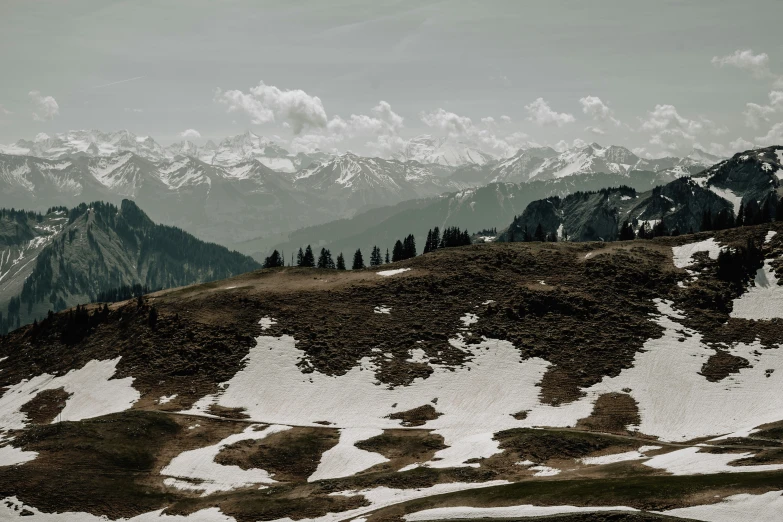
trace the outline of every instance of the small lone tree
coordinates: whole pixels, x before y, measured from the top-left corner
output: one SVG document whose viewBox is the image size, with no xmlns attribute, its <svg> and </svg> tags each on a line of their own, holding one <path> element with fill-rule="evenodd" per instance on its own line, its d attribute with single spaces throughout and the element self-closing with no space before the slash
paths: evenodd
<svg viewBox="0 0 783 522">
<path fill-rule="evenodd" d="M 400 261 L 404 259 L 404 248 L 403 243 L 399 240 L 397 240 L 392 250 L 392 262 L 396 262 Z"/>
<path fill-rule="evenodd" d="M 301 264 L 298 266 L 305 267 L 315 267 L 315 260 L 313 252 L 311 246 L 308 244 L 303 255 Z"/>
<path fill-rule="evenodd" d="M 534 241 L 542 242 L 545 241 L 546 237 L 542 227 L 541 223 L 539 223 L 535 231 L 534 236 Z"/>
<path fill-rule="evenodd" d="M 357 249 L 354 255 L 353 260 L 352 269 L 354 270 L 361 269 L 365 268 L 365 266 L 362 254 L 360 249 Z"/>
<path fill-rule="evenodd" d="M 346 270 L 345 260 L 343 255 L 342 252 L 338 255 L 336 262 L 336 268 L 339 270 Z"/>
<path fill-rule="evenodd" d="M 263 268 L 271 268 L 280 267 L 284 266 L 284 261 L 280 253 L 275 249 L 272 254 L 266 258 L 263 264 Z"/>
<path fill-rule="evenodd" d="M 381 253 L 379 248 L 376 246 L 374 246 L 372 251 L 371 254 L 370 262 L 370 266 L 380 266 L 382 263 Z"/>
<path fill-rule="evenodd" d="M 319 257 L 317 265 L 318 268 L 329 269 L 335 269 L 335 264 L 333 260 L 330 252 L 328 249 L 322 248 Z"/>
</svg>

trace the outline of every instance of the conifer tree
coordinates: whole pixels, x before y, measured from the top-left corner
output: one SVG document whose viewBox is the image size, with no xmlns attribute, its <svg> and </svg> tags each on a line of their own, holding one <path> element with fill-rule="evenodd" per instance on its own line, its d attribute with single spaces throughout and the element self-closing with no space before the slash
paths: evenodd
<svg viewBox="0 0 783 522">
<path fill-rule="evenodd" d="M 390 263 L 390 255 L 388 247 L 386 250 L 385 258 L 385 262 L 386 264 Z"/>
<path fill-rule="evenodd" d="M 342 251 L 338 256 L 336 262 L 336 266 L 337 270 L 346 270 L 346 267 L 344 257 L 342 253 Z"/>
<path fill-rule="evenodd" d="M 403 240 L 403 259 L 409 259 L 417 256 L 416 247 L 414 235 L 410 234 Z"/>
<path fill-rule="evenodd" d="M 703 214 L 700 229 L 701 232 L 713 230 L 712 221 L 712 216 L 710 210 L 705 210 Z"/>
<path fill-rule="evenodd" d="M 322 248 L 319 257 L 317 265 L 318 268 L 331 269 L 335 269 L 335 264 L 333 260 L 330 252 L 328 249 Z"/>
<path fill-rule="evenodd" d="M 296 266 L 300 266 L 299 267 L 303 266 L 304 254 L 304 253 L 301 247 L 300 247 L 297 255 L 297 259 Z"/>
<path fill-rule="evenodd" d="M 302 263 L 298 266 L 307 267 L 315 267 L 315 260 L 313 252 L 311 246 L 307 245 L 302 259 Z"/>
<path fill-rule="evenodd" d="M 263 264 L 263 268 L 267 268 L 282 267 L 284 263 L 283 264 L 283 259 L 280 253 L 275 249 L 272 254 L 266 258 Z"/>
<path fill-rule="evenodd" d="M 432 231 L 432 234 L 430 247 L 430 251 L 434 251 L 435 250 L 439 247 L 440 241 L 440 232 L 439 227 L 436 226 Z"/>
<path fill-rule="evenodd" d="M 362 254 L 360 249 L 357 249 L 354 255 L 352 267 L 353 270 L 361 269 L 365 268 L 365 264 L 364 263 Z"/>
<path fill-rule="evenodd" d="M 432 236 L 432 232 L 431 228 L 428 232 L 423 251 L 423 254 L 428 254 L 431 250 Z"/>
<path fill-rule="evenodd" d="M 374 246 L 372 251 L 371 254 L 370 262 L 370 266 L 379 266 L 382 264 L 382 260 L 380 250 L 377 246 Z"/>
<path fill-rule="evenodd" d="M 635 234 L 632 225 L 626 220 L 623 224 L 620 231 L 619 238 L 620 241 L 626 241 L 635 239 Z"/>
<path fill-rule="evenodd" d="M 534 241 L 542 242 L 546 239 L 541 223 L 539 223 L 535 231 L 534 236 Z"/>
<path fill-rule="evenodd" d="M 404 248 L 403 243 L 399 240 L 397 240 L 392 250 L 392 262 L 396 262 L 400 261 L 404 259 Z"/>
<path fill-rule="evenodd" d="M 744 226 L 745 218 L 745 208 L 743 203 L 740 203 L 740 205 L 735 223 L 737 227 L 739 227 Z"/>
</svg>

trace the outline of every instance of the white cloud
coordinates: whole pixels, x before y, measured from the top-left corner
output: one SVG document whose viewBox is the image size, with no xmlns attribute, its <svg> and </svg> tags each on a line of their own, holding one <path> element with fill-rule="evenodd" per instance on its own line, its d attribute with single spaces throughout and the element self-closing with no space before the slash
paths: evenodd
<svg viewBox="0 0 783 522">
<path fill-rule="evenodd" d="M 295 134 L 299 134 L 304 128 L 324 128 L 327 124 L 327 115 L 320 98 L 308 94 L 302 90 L 283 90 L 273 86 L 267 85 L 262 81 L 259 85 L 250 89 L 248 93 L 237 90 L 224 91 L 217 89 L 215 95 L 215 101 L 228 106 L 228 112 L 245 112 L 251 117 L 254 124 L 262 124 L 282 120 L 290 123 Z"/>
<path fill-rule="evenodd" d="M 0 105 L 0 114 L 5 115 L 9 115 L 13 113 L 5 108 L 3 105 Z"/>
<path fill-rule="evenodd" d="M 124 111 L 128 113 L 142 113 L 143 111 L 142 109 L 136 108 L 125 108 Z"/>
<path fill-rule="evenodd" d="M 753 54 L 751 49 L 737 50 L 733 53 L 722 57 L 714 56 L 711 60 L 714 66 L 721 67 L 730 66 L 749 71 L 757 78 L 763 78 L 771 75 L 768 64 L 770 59 L 766 53 Z"/>
<path fill-rule="evenodd" d="M 746 110 L 742 112 L 745 117 L 745 122 L 747 126 L 752 128 L 757 129 L 761 126 L 762 122 L 768 122 L 775 111 L 774 107 L 761 105 L 754 103 L 746 103 Z"/>
<path fill-rule="evenodd" d="M 657 146 L 669 153 L 685 153 L 693 147 L 698 135 L 706 133 L 713 135 L 722 135 L 729 131 L 725 126 L 715 124 L 714 122 L 705 118 L 691 119 L 681 116 L 674 105 L 658 104 L 652 111 L 648 111 L 646 119 L 642 120 L 640 130 L 650 133 L 649 143 Z"/>
<path fill-rule="evenodd" d="M 604 130 L 599 127 L 593 126 L 589 126 L 585 128 L 585 130 L 594 134 L 600 135 L 604 135 L 606 134 Z"/>
<path fill-rule="evenodd" d="M 450 134 L 457 136 L 466 134 L 473 125 L 472 120 L 468 117 L 460 116 L 452 112 L 440 108 L 436 111 L 427 113 L 423 112 L 420 115 L 421 121 L 430 127 L 436 128 L 445 131 Z"/>
<path fill-rule="evenodd" d="M 569 123 L 573 123 L 575 119 L 573 115 L 566 113 L 559 113 L 553 110 L 543 98 L 539 97 L 533 102 L 525 106 L 529 115 L 527 120 L 534 122 L 539 125 L 555 125 L 559 127 Z"/>
<path fill-rule="evenodd" d="M 569 149 L 582 148 L 588 144 L 583 140 L 578 138 L 569 144 L 566 140 L 561 140 L 552 147 L 559 152 L 563 152 Z"/>
<path fill-rule="evenodd" d="M 734 152 L 740 152 L 755 148 L 755 144 L 746 140 L 740 137 L 735 140 L 729 143 L 729 148 Z"/>
<path fill-rule="evenodd" d="M 180 136 L 187 139 L 190 138 L 199 138 L 202 136 L 201 135 L 197 130 L 190 128 L 180 133 Z"/>
<path fill-rule="evenodd" d="M 392 110 L 391 105 L 385 101 L 381 101 L 371 110 L 374 115 L 356 114 L 351 114 L 349 118 L 345 119 L 337 115 L 328 121 L 322 130 L 295 137 L 291 142 L 291 148 L 296 152 L 311 152 L 317 149 L 335 151 L 338 144 L 354 138 L 372 139 L 364 144 L 377 154 L 390 154 L 402 147 L 402 140 L 396 135 L 403 127 L 403 118 Z"/>
<path fill-rule="evenodd" d="M 388 124 L 391 129 L 398 130 L 402 128 L 403 126 L 404 119 L 392 110 L 390 105 L 388 102 L 381 100 L 377 106 L 372 109 L 372 110 L 380 119 Z"/>
<path fill-rule="evenodd" d="M 420 114 L 421 121 L 430 127 L 444 131 L 449 139 L 457 139 L 491 154 L 504 157 L 514 154 L 521 147 L 530 145 L 529 136 L 521 132 L 515 132 L 506 136 L 500 136 L 496 134 L 496 127 L 494 118 L 482 118 L 482 123 L 491 128 L 481 128 L 475 125 L 470 118 L 440 108 L 436 111 L 424 112 Z"/>
<path fill-rule="evenodd" d="M 773 90 L 768 93 L 769 105 L 762 105 L 750 102 L 746 104 L 746 109 L 743 113 L 746 125 L 755 129 L 759 128 L 762 124 L 771 121 L 776 112 L 783 112 L 783 91 L 779 91 Z"/>
<path fill-rule="evenodd" d="M 506 115 L 501 115 L 500 119 L 504 122 L 507 123 L 511 122 L 512 121 L 511 117 L 510 117 Z"/>
<path fill-rule="evenodd" d="M 580 103 L 582 106 L 583 113 L 591 117 L 597 121 L 610 122 L 616 126 L 620 126 L 621 122 L 614 117 L 613 111 L 598 97 L 590 95 L 579 99 Z"/>
<path fill-rule="evenodd" d="M 42 96 L 39 91 L 34 90 L 29 92 L 29 95 L 35 107 L 34 111 L 32 115 L 34 120 L 39 121 L 43 121 L 52 120 L 55 116 L 59 114 L 59 106 L 55 99 L 51 96 Z"/>
<path fill-rule="evenodd" d="M 757 143 L 763 146 L 776 145 L 783 144 L 783 122 L 775 123 L 765 136 L 757 137 L 755 139 Z"/>
</svg>

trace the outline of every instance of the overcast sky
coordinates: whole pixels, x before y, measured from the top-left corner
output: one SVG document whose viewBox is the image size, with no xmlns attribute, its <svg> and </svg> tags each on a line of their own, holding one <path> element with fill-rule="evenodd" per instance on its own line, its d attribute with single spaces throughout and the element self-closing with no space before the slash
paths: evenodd
<svg viewBox="0 0 783 522">
<path fill-rule="evenodd" d="M 491 152 L 507 153 L 528 142 L 561 146 L 579 141 L 626 145 L 641 154 L 687 153 L 694 144 L 709 151 L 725 154 L 757 144 L 783 144 L 783 1 L 714 0 L 470 1 L 213 1 L 3 0 L 0 4 L 0 143 L 73 129 L 130 130 L 169 145 L 187 131 L 197 144 L 250 130 L 279 140 L 290 149 L 326 148 L 384 155 L 417 134 L 426 133 L 472 142 Z"/>
</svg>

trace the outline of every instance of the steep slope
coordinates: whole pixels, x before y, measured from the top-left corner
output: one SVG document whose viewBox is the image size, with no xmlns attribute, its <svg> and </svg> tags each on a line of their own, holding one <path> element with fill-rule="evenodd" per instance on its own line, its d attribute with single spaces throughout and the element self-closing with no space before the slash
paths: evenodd
<svg viewBox="0 0 783 522">
<path fill-rule="evenodd" d="M 716 508 L 734 516 L 717 520 L 775 520 L 783 476 L 780 387 L 783 383 L 781 286 L 774 280 L 783 245 L 783 228 L 778 224 L 688 236 L 618 243 L 488 244 L 442 250 L 379 270 L 347 271 L 285 268 L 248 273 L 229 280 L 156 293 L 139 300 L 60 313 L 0 339 L 0 425 L 5 441 L 0 457 L 0 518 L 37 520 L 162 519 L 234 522 L 260 520 L 447 519 L 458 507 L 473 519 L 579 515 L 575 520 L 661 520 L 661 510 L 677 519 Z M 776 302 L 763 319 L 755 303 Z M 727 272 L 725 259 L 742 259 Z"/>
<path fill-rule="evenodd" d="M 531 235 L 540 223 L 546 234 L 558 232 L 559 236 L 581 241 L 616 239 L 620 226 L 627 220 L 636 229 L 643 223 L 649 228 L 662 221 L 668 231 L 676 230 L 681 233 L 700 230 L 705 212 L 716 218 L 722 211 L 737 216 L 741 205 L 752 215 L 767 214 L 767 218 L 774 218 L 780 194 L 779 172 L 783 173 L 780 162 L 783 151 L 782 147 L 769 147 L 738 154 L 692 177 L 682 177 L 649 191 L 639 192 L 627 189 L 602 190 L 598 192 L 585 192 L 562 198 L 550 198 L 531 203 L 501 236 L 500 240 L 520 241 L 524 236 L 524 229 Z"/>
<path fill-rule="evenodd" d="M 42 317 L 50 310 L 57 310 L 94 300 L 99 292 L 140 283 L 150 288 L 166 288 L 223 278 L 258 268 L 258 264 L 249 258 L 216 245 L 202 242 L 179 229 L 155 224 L 131 201 L 124 200 L 120 208 L 104 203 L 83 204 L 67 212 L 58 208 L 44 216 L 26 215 L 23 220 L 18 213 L 5 213 L 0 223 L 5 232 L 0 279 L 0 305 L 10 325 L 25 324 Z"/>
</svg>

